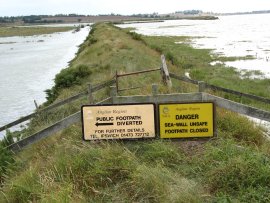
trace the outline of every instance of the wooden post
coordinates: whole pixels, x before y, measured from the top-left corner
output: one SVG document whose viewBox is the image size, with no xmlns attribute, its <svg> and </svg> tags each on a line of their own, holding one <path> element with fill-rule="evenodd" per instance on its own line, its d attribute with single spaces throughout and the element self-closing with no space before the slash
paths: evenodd
<svg viewBox="0 0 270 203">
<path fill-rule="evenodd" d="M 88 98 L 89 104 L 94 104 L 94 99 L 92 91 L 92 85 L 90 82 L 88 85 Z"/>
<path fill-rule="evenodd" d="M 158 85 L 156 84 L 152 84 L 152 95 L 155 96 L 158 94 Z"/>
<path fill-rule="evenodd" d="M 163 55 L 161 55 L 161 60 L 162 64 L 161 67 L 161 71 L 163 82 L 164 84 L 170 88 L 172 87 L 172 84 L 169 73 L 166 62 L 165 56 Z"/>
<path fill-rule="evenodd" d="M 117 96 L 117 93 L 116 86 L 110 86 L 110 90 L 111 88 L 110 93 L 111 98 L 112 97 Z"/>
<path fill-rule="evenodd" d="M 198 82 L 199 92 L 204 92 L 206 87 L 206 83 L 204 81 L 200 81 Z"/>
<path fill-rule="evenodd" d="M 242 98 L 243 100 L 242 93 L 240 96 L 240 103 L 242 104 L 243 103 Z"/>
<path fill-rule="evenodd" d="M 115 102 L 115 98 L 117 95 L 117 90 L 116 86 L 110 86 L 110 95 L 112 99 L 112 103 L 114 104 Z"/>
<path fill-rule="evenodd" d="M 119 83 L 118 78 L 118 74 L 117 69 L 115 74 L 116 82 L 116 90 L 118 94 L 119 88 L 119 86 L 118 81 Z"/>
<path fill-rule="evenodd" d="M 37 111 L 38 109 L 39 108 L 37 103 L 35 99 L 34 102 L 35 105 Z"/>
</svg>

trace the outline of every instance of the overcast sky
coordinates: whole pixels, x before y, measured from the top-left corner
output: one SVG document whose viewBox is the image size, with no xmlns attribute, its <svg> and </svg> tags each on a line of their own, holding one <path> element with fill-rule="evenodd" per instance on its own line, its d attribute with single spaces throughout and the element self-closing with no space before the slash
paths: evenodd
<svg viewBox="0 0 270 203">
<path fill-rule="evenodd" d="M 270 0 L 198 0 L 128 0 L 0 0 L 0 16 L 13 16 L 37 14 L 45 14 L 52 15 L 60 13 L 65 14 L 71 13 L 92 15 L 113 13 L 118 14 L 127 14 L 150 13 L 157 12 L 161 14 L 184 10 L 196 9 L 205 11 L 222 12 L 229 12 L 263 10 L 270 10 Z"/>
</svg>

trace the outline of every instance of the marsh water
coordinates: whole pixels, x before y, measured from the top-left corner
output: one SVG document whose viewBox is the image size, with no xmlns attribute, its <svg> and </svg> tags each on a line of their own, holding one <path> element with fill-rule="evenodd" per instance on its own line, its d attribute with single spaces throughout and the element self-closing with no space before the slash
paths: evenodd
<svg viewBox="0 0 270 203">
<path fill-rule="evenodd" d="M 255 59 L 249 60 L 241 60 L 224 63 L 228 66 L 232 66 L 241 70 L 260 70 L 265 75 L 262 77 L 270 77 L 270 20 L 270 14 L 257 14 L 255 15 L 243 15 L 219 16 L 219 20 L 173 20 L 155 23 L 141 23 L 120 25 L 120 27 L 132 27 L 136 29 L 135 31 L 141 34 L 159 36 L 189 36 L 193 37 L 191 43 L 194 48 L 202 48 L 213 49 L 213 53 L 226 56 L 252 57 Z"/>
<path fill-rule="evenodd" d="M 254 58 L 247 60 L 238 60 L 229 62 L 225 62 L 225 65 L 236 68 L 241 73 L 246 73 L 246 71 L 251 71 L 257 74 L 249 74 L 251 78 L 270 78 L 270 18 L 270 14 L 257 14 L 255 15 L 243 15 L 219 16 L 219 20 L 173 20 L 155 23 L 146 23 L 126 24 L 118 25 L 123 28 L 130 27 L 135 28 L 135 32 L 146 35 L 155 36 L 188 36 L 192 37 L 191 44 L 193 47 L 198 48 L 212 49 L 212 53 L 224 56 L 232 56 Z M 270 135 L 270 123 L 262 121 L 258 119 L 251 119 L 267 128 L 269 137 Z M 212 64 L 223 62 L 216 61 Z M 175 42 L 176 44 L 183 42 Z"/>
<path fill-rule="evenodd" d="M 90 29 L 88 26 L 77 32 L 72 31 L 57 33 L 24 37 L 10 37 L 0 38 L 0 126 L 1 126 L 30 113 L 35 110 L 34 99 L 39 105 L 46 101 L 46 93 L 43 91 L 53 86 L 53 80 L 56 74 L 60 72 L 60 70 L 68 66 L 68 62 L 74 58 L 80 44 L 82 43 L 88 34 Z"/>
</svg>

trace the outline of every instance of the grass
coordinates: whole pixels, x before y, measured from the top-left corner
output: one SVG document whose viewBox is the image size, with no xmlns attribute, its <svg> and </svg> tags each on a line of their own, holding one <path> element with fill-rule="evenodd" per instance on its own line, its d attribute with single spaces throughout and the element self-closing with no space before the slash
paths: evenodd
<svg viewBox="0 0 270 203">
<path fill-rule="evenodd" d="M 0 37 L 4 37 L 19 36 L 29 36 L 36 35 L 51 34 L 57 32 L 64 32 L 69 31 L 74 29 L 74 27 L 0 27 Z"/>
<path fill-rule="evenodd" d="M 148 45 L 154 49 L 165 54 L 170 61 L 177 66 L 180 70 L 184 70 L 190 73 L 191 78 L 207 82 L 211 84 L 220 86 L 260 96 L 269 97 L 270 91 L 268 87 L 270 83 L 270 79 L 249 79 L 247 78 L 241 79 L 239 72 L 233 68 L 225 68 L 223 64 L 218 64 L 213 66 L 209 65 L 210 62 L 217 61 L 227 61 L 238 60 L 238 57 L 227 57 L 215 55 L 211 57 L 211 50 L 207 49 L 195 49 L 191 47 L 188 43 L 190 39 L 189 37 L 164 37 L 144 36 L 143 39 L 146 43 Z M 183 43 L 175 44 L 175 42 L 185 42 Z M 182 73 L 180 71 L 179 75 Z"/>
<path fill-rule="evenodd" d="M 81 140 L 81 125 L 73 125 L 61 133 L 42 141 L 23 151 L 16 158 L 16 167 L 12 171 L 16 176 L 10 174 L 2 188 L 2 201 L 13 202 L 19 201 L 24 202 L 30 201 L 43 202 L 161 202 L 210 202 L 230 200 L 246 202 L 250 199 L 256 201 L 269 200 L 269 153 L 263 151 L 261 142 L 255 142 L 253 137 L 245 136 L 240 141 L 238 135 L 240 127 L 244 124 L 248 126 L 246 132 L 256 132 L 257 138 L 263 137 L 259 130 L 247 120 L 243 120 L 238 126 L 231 129 L 230 135 L 223 136 L 228 129 L 222 125 L 218 124 L 218 130 L 220 134 L 218 138 L 202 145 L 200 144 L 187 147 L 188 143 L 172 143 L 171 141 L 157 140 L 142 142 L 85 142 Z M 223 123 L 227 119 L 242 119 L 236 114 L 218 110 L 218 123 Z"/>
<path fill-rule="evenodd" d="M 124 142 L 119 141 L 86 142 L 82 141 L 81 124 L 76 124 L 46 139 L 40 141 L 23 150 L 15 156 L 7 154 L 6 158 L 0 159 L 2 168 L 0 202 L 251 202 L 269 202 L 270 160 L 270 142 L 264 137 L 263 130 L 246 118 L 222 109 L 217 109 L 217 122 L 218 138 L 206 141 L 186 141 L 174 142 L 167 140 L 160 140 Z M 57 94 L 52 102 L 57 101 L 86 89 L 88 82 L 94 84 L 112 78 L 116 70 L 120 73 L 160 67 L 160 52 L 167 55 L 169 70 L 180 75 L 187 70 L 200 70 L 197 65 L 206 69 L 211 59 L 206 50 L 195 50 L 185 45 L 181 53 L 181 57 L 177 54 L 179 46 L 172 43 L 175 39 L 185 41 L 189 39 L 185 37 L 167 38 L 138 36 L 134 37 L 124 31 L 109 24 L 96 24 L 90 35 L 81 46 L 76 58 L 70 62 L 70 68 L 60 73 L 54 88 L 57 88 Z M 65 106 L 47 114 L 41 114 L 32 120 L 28 128 L 24 132 L 26 136 L 80 109 L 81 104 L 85 104 L 88 100 L 83 99 Z M 151 94 L 151 83 L 156 83 L 160 86 L 159 91 L 164 93 L 169 91 L 162 85 L 159 73 L 155 72 L 134 77 L 120 78 L 120 88 L 138 85 L 145 87 L 140 89 L 121 93 L 121 95 L 136 94 Z M 197 87 L 173 80 L 173 91 L 184 92 L 197 91 Z M 73 77 L 82 65 L 92 72 L 84 77 Z M 108 89 L 94 94 L 97 100 L 108 96 Z M 62 81 L 62 78 L 70 78 L 70 74 L 75 82 Z M 1 150 L 1 158 L 7 152 Z"/>
<path fill-rule="evenodd" d="M 270 92 L 270 79 L 251 79 L 247 77 L 243 78 L 239 71 L 234 68 L 230 67 L 226 67 L 221 64 L 217 64 L 212 66 L 208 64 L 214 61 L 227 61 L 238 60 L 238 57 L 227 57 L 215 55 L 213 57 L 211 50 L 207 49 L 196 49 L 192 48 L 189 44 L 190 38 L 185 36 L 181 37 L 146 36 L 143 36 L 142 39 L 147 45 L 161 53 L 164 53 L 167 59 L 168 60 L 177 67 L 176 71 L 171 69 L 170 68 L 170 72 L 174 72 L 178 75 L 183 75 L 185 71 L 190 73 L 190 77 L 195 80 L 204 81 L 211 84 L 223 87 L 241 92 L 247 93 L 267 98 L 269 98 Z M 269 104 L 265 104 L 261 103 L 251 100 L 242 98 L 241 102 L 245 104 L 269 110 L 270 108 Z M 210 93 L 240 102 L 239 98 L 225 93 L 215 92 L 211 91 Z M 175 42 L 182 42 L 184 43 L 175 44 Z M 249 57 L 243 57 L 249 60 Z M 244 74 L 248 75 L 248 71 Z M 252 71 L 249 73 L 252 74 Z"/>
</svg>

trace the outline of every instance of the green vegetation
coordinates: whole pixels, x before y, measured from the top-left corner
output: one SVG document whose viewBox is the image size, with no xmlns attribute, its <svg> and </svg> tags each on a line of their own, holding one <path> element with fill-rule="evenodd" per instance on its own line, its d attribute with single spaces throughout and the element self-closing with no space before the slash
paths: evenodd
<svg viewBox="0 0 270 203">
<path fill-rule="evenodd" d="M 78 65 L 78 66 L 72 69 L 73 68 L 64 69 L 58 74 L 56 76 L 54 81 L 55 83 L 54 87 L 51 89 L 49 89 L 45 90 L 45 91 L 47 95 L 47 104 L 49 104 L 51 103 L 57 98 L 59 89 L 68 88 L 74 85 L 80 85 L 83 78 L 88 77 L 91 73 L 91 71 L 88 66 L 84 65 Z"/>
<path fill-rule="evenodd" d="M 226 57 L 212 54 L 211 50 L 207 49 L 194 49 L 189 45 L 190 37 L 153 37 L 143 36 L 143 40 L 147 45 L 161 53 L 164 53 L 167 59 L 171 61 L 171 63 L 178 67 L 177 74 L 180 75 L 184 72 L 190 73 L 190 77 L 195 80 L 204 81 L 210 84 L 219 86 L 234 90 L 259 96 L 269 98 L 270 92 L 269 85 L 270 87 L 270 79 L 264 79 L 244 77 L 242 76 L 248 76 L 254 73 L 257 75 L 261 73 L 251 71 L 247 71 L 243 74 L 242 74 L 234 68 L 230 67 L 226 67 L 222 64 L 208 65 L 212 62 L 217 61 L 225 62 L 226 61 L 232 61 L 242 59 L 250 59 L 252 56 L 241 57 L 243 58 L 235 57 Z M 270 110 L 270 105 L 259 103 L 249 99 L 241 98 L 221 92 L 211 92 L 212 94 L 216 94 L 223 97 L 257 107 Z"/>
<path fill-rule="evenodd" d="M 241 58 L 237 57 L 228 57 L 213 55 L 210 49 L 195 49 L 191 47 L 188 43 L 190 39 L 189 37 L 150 37 L 144 36 L 143 39 L 146 43 L 148 45 L 154 49 L 165 54 L 170 61 L 174 64 L 180 69 L 190 73 L 191 78 L 204 81 L 214 85 L 224 87 L 242 92 L 249 93 L 265 97 L 269 97 L 270 93 L 270 88 L 266 89 L 264 88 L 270 85 L 270 79 L 251 79 L 247 78 L 241 79 L 240 74 L 236 69 L 232 68 L 226 68 L 221 64 L 217 64 L 213 66 L 208 64 L 214 61 L 219 61 L 223 62 L 228 61 L 232 61 L 242 59 L 250 59 L 250 56 L 245 57 Z"/>
<path fill-rule="evenodd" d="M 0 202 L 270 202 L 270 167 L 270 142 L 264 137 L 263 130 L 256 126 L 246 118 L 222 109 L 217 109 L 217 121 L 218 137 L 207 141 L 184 141 L 174 142 L 166 140 L 160 140 L 125 142 L 108 141 L 98 142 L 83 142 L 80 124 L 73 125 L 66 129 L 23 150 L 14 157 L 4 147 L 0 148 L 1 154 L 1 183 Z M 87 83 L 95 84 L 113 78 L 116 70 L 121 73 L 160 67 L 160 53 L 164 53 L 167 57 L 169 70 L 179 75 L 189 71 L 194 79 L 203 79 L 208 82 L 212 82 L 222 80 L 224 84 L 229 84 L 226 80 L 236 81 L 237 73 L 232 69 L 222 70 L 222 67 L 208 65 L 213 59 L 209 54 L 209 50 L 195 50 L 185 43 L 189 39 L 185 37 L 148 37 L 128 33 L 110 24 L 95 24 L 89 36 L 81 46 L 75 59 L 70 62 L 70 67 L 61 71 L 55 78 L 55 86 L 50 90 L 49 101 L 54 102 L 86 90 Z M 80 109 L 80 105 L 88 102 L 85 98 L 62 107 L 52 112 L 40 114 L 30 122 L 29 127 L 22 132 L 23 136 L 27 136 Z M 120 88 L 142 85 L 142 89 L 123 92 L 120 95 L 139 94 L 150 94 L 152 82 L 160 85 L 159 91 L 163 93 L 169 92 L 162 84 L 159 71 L 136 76 L 120 78 L 119 84 Z M 195 86 L 181 82 L 173 81 L 173 91 L 184 92 L 197 91 Z M 108 88 L 94 95 L 97 101 L 108 96 Z M 256 80 L 248 80 L 259 89 L 262 84 Z M 245 83 L 238 77 L 238 81 L 235 86 Z M 182 44 L 174 43 L 182 40 Z M 262 92 L 268 91 L 265 87 Z"/>
<path fill-rule="evenodd" d="M 57 32 L 65 32 L 74 29 L 74 27 L 0 27 L 0 37 L 20 36 L 29 36 L 36 35 L 49 34 Z"/>
</svg>

